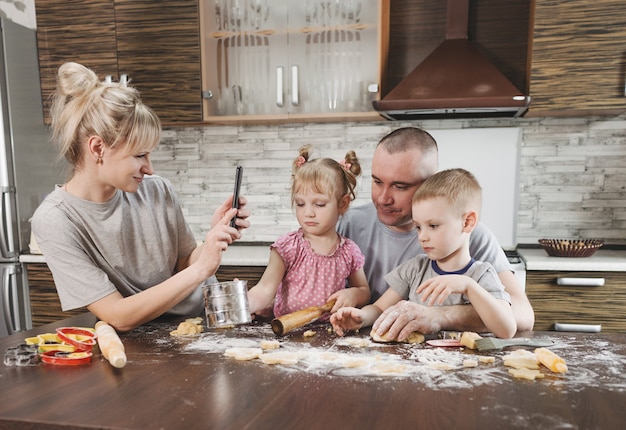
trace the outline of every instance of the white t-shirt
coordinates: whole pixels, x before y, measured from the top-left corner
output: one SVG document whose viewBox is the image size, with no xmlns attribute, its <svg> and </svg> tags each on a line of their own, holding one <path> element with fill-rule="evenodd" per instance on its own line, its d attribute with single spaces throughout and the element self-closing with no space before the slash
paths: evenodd
<svg viewBox="0 0 626 430">
<path fill-rule="evenodd" d="M 132 295 L 165 281 L 174 274 L 177 260 L 190 254 L 197 245 L 192 232 L 184 219 L 181 208 L 170 183 L 159 176 L 146 176 L 136 193 L 129 193 L 118 190 L 112 199 L 101 204 L 79 198 L 57 187 L 36 210 L 32 220 L 32 230 L 51 270 L 63 310 L 69 310 L 86 306 L 118 290 L 124 297 Z M 191 295 L 170 310 L 169 314 L 198 316 L 204 309 L 202 291 L 200 285 Z"/>
<path fill-rule="evenodd" d="M 404 262 L 424 252 L 419 242 L 416 230 L 408 232 L 395 232 L 379 221 L 374 203 L 370 202 L 363 205 L 351 208 L 343 215 L 338 224 L 337 231 L 342 235 L 352 240 L 359 246 L 365 257 L 364 269 L 371 291 L 371 303 L 375 302 L 388 288 L 388 283 L 383 279 L 385 275 Z M 480 222 L 473 231 L 470 237 L 470 256 L 476 260 L 490 263 L 498 273 L 511 269 L 505 254 L 493 233 Z"/>
</svg>

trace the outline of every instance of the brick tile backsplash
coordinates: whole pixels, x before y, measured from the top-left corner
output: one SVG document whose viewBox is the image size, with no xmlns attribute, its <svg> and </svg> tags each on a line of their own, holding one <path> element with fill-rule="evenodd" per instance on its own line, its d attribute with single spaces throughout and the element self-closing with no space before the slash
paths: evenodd
<svg viewBox="0 0 626 430">
<path fill-rule="evenodd" d="M 354 149 L 362 162 L 363 170 L 357 190 L 357 199 L 351 204 L 358 205 L 369 201 L 371 157 L 375 146 L 380 138 L 393 129 L 410 125 L 423 127 L 427 130 L 444 129 L 462 130 L 477 127 L 522 127 L 518 197 L 517 240 L 518 244 L 535 244 L 539 238 L 602 238 L 609 244 L 626 245 L 626 115 L 617 117 L 445 120 L 410 122 L 389 122 L 258 125 L 171 127 L 164 129 L 161 143 L 152 155 L 155 171 L 173 182 L 188 221 L 198 240 L 203 239 L 214 210 L 232 191 L 235 166 L 240 163 L 244 168 L 243 192 L 253 213 L 252 227 L 244 232 L 243 242 L 272 242 L 281 235 L 298 227 L 289 198 L 291 165 L 299 147 L 309 143 L 314 144 L 317 156 L 326 156 L 341 160 L 348 149 Z"/>
</svg>

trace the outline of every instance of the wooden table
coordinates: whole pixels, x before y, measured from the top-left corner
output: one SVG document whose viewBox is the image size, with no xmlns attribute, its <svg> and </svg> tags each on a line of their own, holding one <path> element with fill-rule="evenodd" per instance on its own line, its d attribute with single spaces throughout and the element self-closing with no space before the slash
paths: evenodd
<svg viewBox="0 0 626 430">
<path fill-rule="evenodd" d="M 169 334 L 181 320 L 162 319 L 121 335 L 129 361 L 123 369 L 115 369 L 95 351 L 92 363 L 79 366 L 58 366 L 43 364 L 21 367 L 0 366 L 0 428 L 199 429 L 349 429 L 442 428 L 469 429 L 560 428 L 605 429 L 622 428 L 626 420 L 626 335 L 537 332 L 525 335 L 551 338 L 557 342 L 553 350 L 567 360 L 569 371 L 564 375 L 556 375 L 544 368 L 545 379 L 533 381 L 514 379 L 503 365 L 501 358 L 507 351 L 479 353 L 459 349 L 440 349 L 424 345 L 408 346 L 357 346 L 346 341 L 367 341 L 367 336 L 340 339 L 326 330 L 326 325 L 315 326 L 316 336 L 304 338 L 302 329 L 281 338 L 282 350 L 301 350 L 318 361 L 304 359 L 296 366 L 265 364 L 259 361 L 239 361 L 222 355 L 225 348 L 273 337 L 269 324 L 254 324 L 225 331 L 210 331 L 198 337 L 187 339 L 172 338 Z M 412 369 L 407 375 L 383 372 L 368 374 L 361 369 L 318 363 L 329 354 L 351 354 L 384 364 L 390 356 Z M 26 337 L 47 332 L 62 326 L 93 326 L 96 321 L 89 313 L 0 339 L 0 351 L 23 342 Z M 477 355 L 495 355 L 496 364 L 480 364 L 477 368 L 433 369 L 432 357 L 473 357 Z"/>
</svg>

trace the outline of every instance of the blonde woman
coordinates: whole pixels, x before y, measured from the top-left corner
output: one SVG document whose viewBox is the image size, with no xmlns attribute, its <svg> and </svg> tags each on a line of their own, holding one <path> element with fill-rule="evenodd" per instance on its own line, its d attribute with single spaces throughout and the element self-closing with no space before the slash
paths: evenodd
<svg viewBox="0 0 626 430">
<path fill-rule="evenodd" d="M 66 63 L 59 68 L 57 89 L 51 112 L 53 141 L 72 167 L 69 180 L 55 189 L 42 203 L 33 216 L 32 226 L 35 237 L 52 272 L 63 310 L 84 307 L 120 331 L 130 330 L 165 313 L 180 315 L 199 316 L 203 310 L 201 284 L 214 275 L 220 265 L 222 252 L 235 240 L 241 237 L 240 229 L 249 227 L 248 211 L 243 209 L 246 199 L 240 198 L 241 210 L 231 209 L 232 196 L 215 211 L 203 245 L 197 246 L 170 182 L 154 175 L 150 155 L 160 140 L 161 124 L 153 111 L 142 103 L 137 90 L 124 84 L 99 81 L 94 71 L 76 63 Z M 237 214 L 237 228 L 229 227 L 229 220 Z"/>
</svg>

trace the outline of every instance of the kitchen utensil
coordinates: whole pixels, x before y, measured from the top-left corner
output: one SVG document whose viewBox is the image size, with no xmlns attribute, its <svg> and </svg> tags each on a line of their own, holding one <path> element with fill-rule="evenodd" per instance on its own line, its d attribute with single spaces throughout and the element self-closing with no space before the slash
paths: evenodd
<svg viewBox="0 0 626 430">
<path fill-rule="evenodd" d="M 205 285 L 203 289 L 207 322 L 208 328 L 224 328 L 251 322 L 251 318 L 247 295 L 247 281 L 243 280 L 230 281 Z"/>
<path fill-rule="evenodd" d="M 127 361 L 124 346 L 113 327 L 103 321 L 98 321 L 95 325 L 95 329 L 97 336 L 97 341 L 102 354 L 110 363 L 113 367 L 120 368 L 124 367 Z"/>
<path fill-rule="evenodd" d="M 92 352 L 83 351 L 68 353 L 70 352 L 59 351 L 54 350 L 45 352 L 40 355 L 41 361 L 48 364 L 59 365 L 79 365 L 91 362 Z"/>
<path fill-rule="evenodd" d="M 603 240 L 590 239 L 582 240 L 552 239 L 539 239 L 539 243 L 544 249 L 549 256 L 562 257 L 588 257 L 594 254 L 604 244 Z"/>
<path fill-rule="evenodd" d="M 455 339 L 430 339 L 432 340 L 427 340 L 426 343 L 431 346 L 440 347 L 461 347 L 462 345 L 459 340 Z"/>
<path fill-rule="evenodd" d="M 57 336 L 65 343 L 72 345 L 79 351 L 91 351 L 96 343 L 96 334 L 92 330 L 84 328 L 74 327 L 62 327 L 56 329 Z"/>
<path fill-rule="evenodd" d="M 282 336 L 292 330 L 296 329 L 313 322 L 320 318 L 325 313 L 329 312 L 334 305 L 336 300 L 334 299 L 321 306 L 313 306 L 292 313 L 286 314 L 272 320 L 271 325 L 272 329 L 277 336 Z"/>
<path fill-rule="evenodd" d="M 554 341 L 546 339 L 522 338 L 502 339 L 491 337 L 487 337 L 480 339 L 478 339 L 474 342 L 478 351 L 499 350 L 506 347 L 513 346 L 547 347 L 554 345 Z"/>
</svg>

